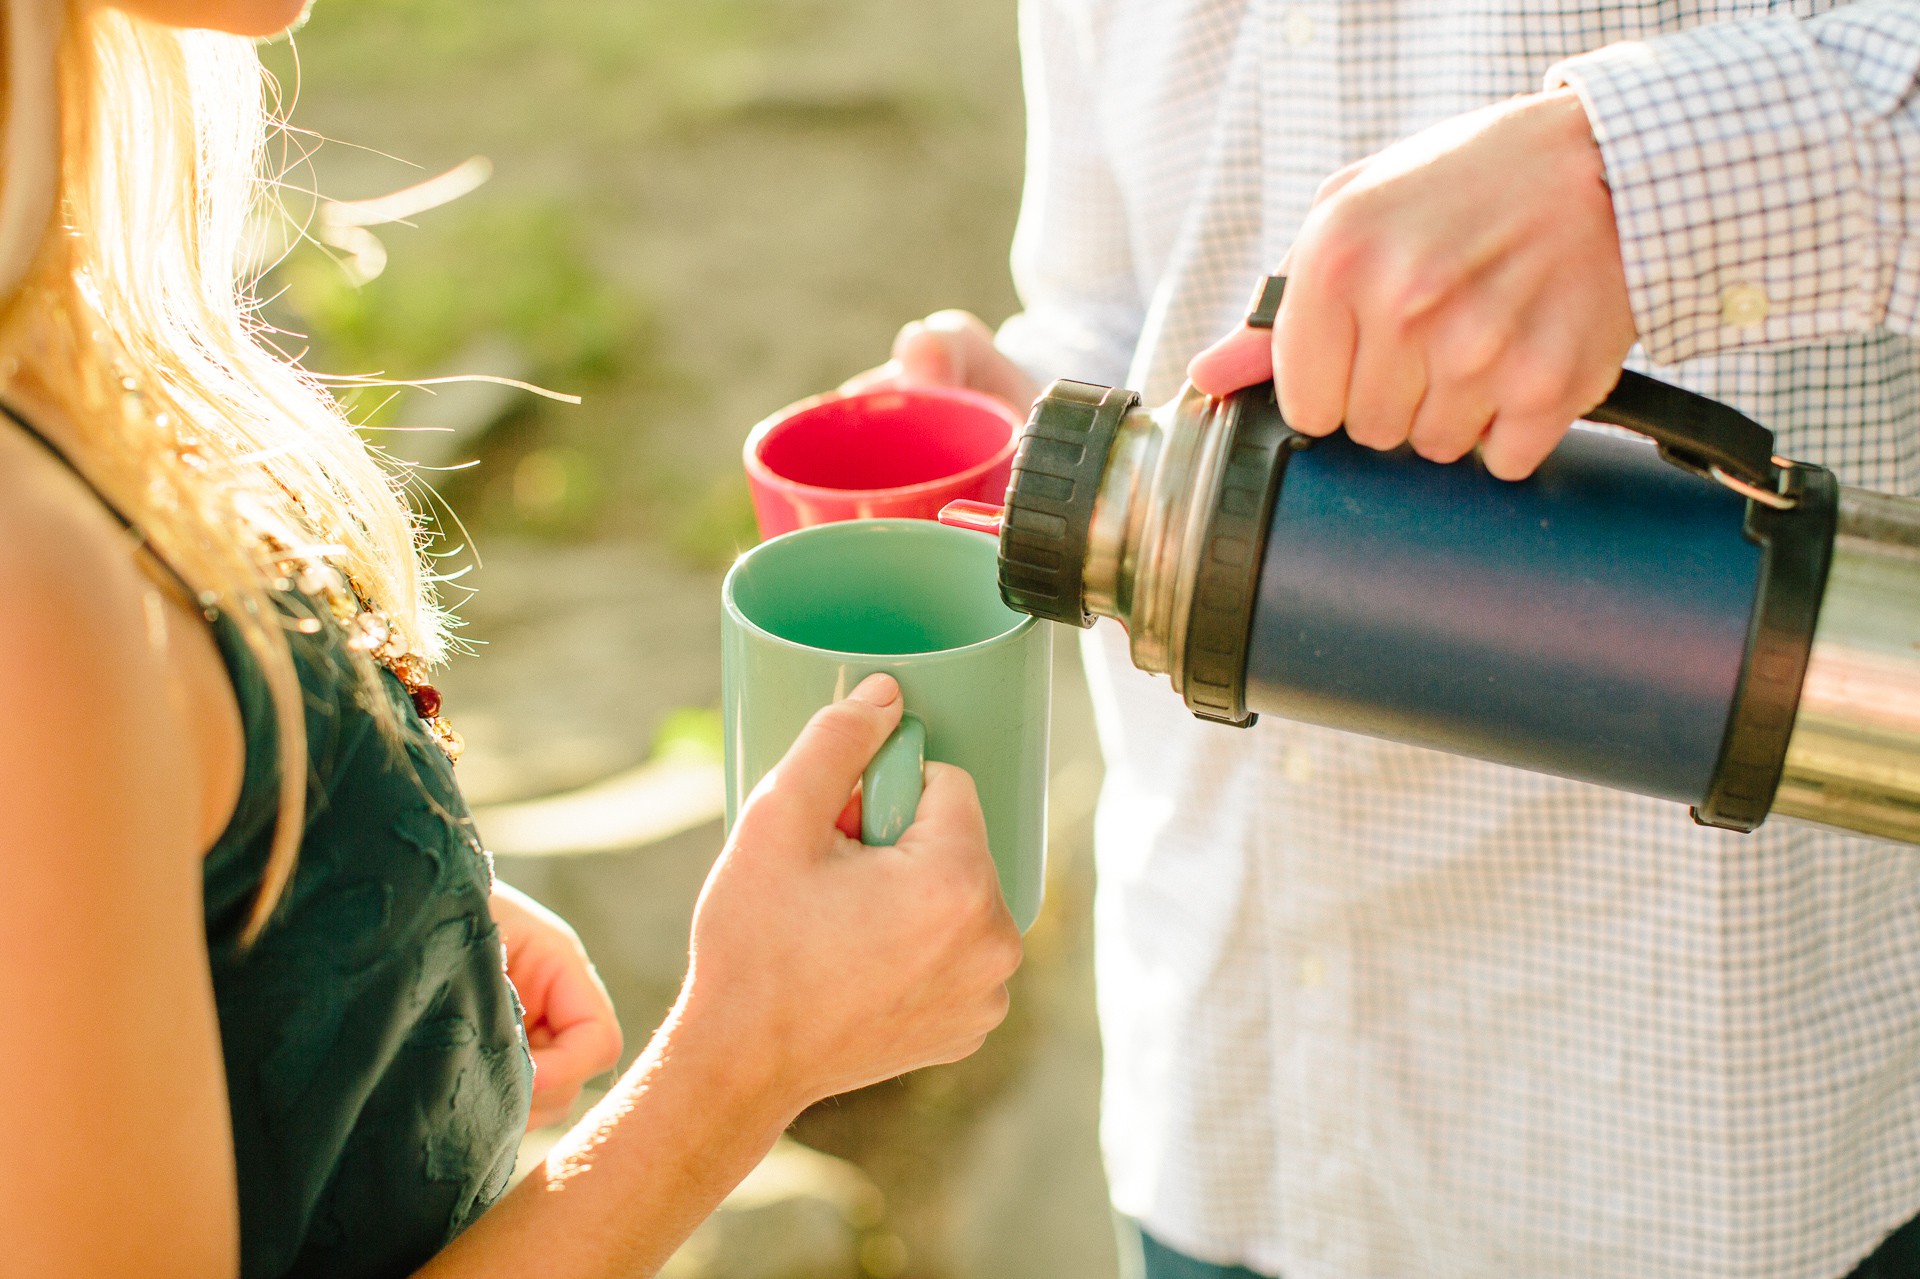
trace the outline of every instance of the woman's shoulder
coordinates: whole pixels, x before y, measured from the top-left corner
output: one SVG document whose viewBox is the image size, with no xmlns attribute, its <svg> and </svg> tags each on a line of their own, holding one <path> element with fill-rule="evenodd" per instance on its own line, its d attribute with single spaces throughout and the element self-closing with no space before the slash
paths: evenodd
<svg viewBox="0 0 1920 1279">
<path fill-rule="evenodd" d="M 149 646 L 145 625 L 125 626 L 143 621 L 150 581 L 137 564 L 135 537 L 67 465 L 37 441 L 0 420 L 0 659 L 30 655 L 56 658 L 63 654 L 77 662 L 111 656 L 138 665 Z M 22 674 L 17 663 L 0 660 L 0 679 Z"/>
<path fill-rule="evenodd" d="M 178 613 L 141 566 L 135 538 L 64 463 L 31 437 L 0 424 L 0 797 L 0 810 L 38 812 L 38 822 L 87 821 L 88 795 L 139 793 L 160 823 L 176 808 L 190 812 L 195 829 L 206 752 L 195 748 L 194 714 L 177 643 L 167 642 Z"/>
<path fill-rule="evenodd" d="M 218 1032 L 203 935 L 204 761 L 192 747 L 191 708 L 174 671 L 157 607 L 126 532 L 59 460 L 0 420 L 0 884 L 0 972 L 11 1008 L 36 1024 L 32 1035 L 7 1039 L 12 1076 L 0 1105 L 0 1131 L 30 1178 L 13 1177 L 7 1239 L 10 1256 L 71 1257 L 72 1222 L 109 1223 L 136 1201 L 143 1222 L 165 1222 L 170 1252 L 234 1272 L 233 1168 Z"/>
</svg>

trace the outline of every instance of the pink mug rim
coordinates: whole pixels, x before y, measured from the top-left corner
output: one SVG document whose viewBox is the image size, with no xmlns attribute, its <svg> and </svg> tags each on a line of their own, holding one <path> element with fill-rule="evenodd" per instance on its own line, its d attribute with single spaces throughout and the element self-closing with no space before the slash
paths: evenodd
<svg viewBox="0 0 1920 1279">
<path fill-rule="evenodd" d="M 1008 461 L 1016 451 L 1023 421 L 1013 409 L 995 397 L 965 387 L 898 387 L 859 391 L 851 393 L 826 392 L 787 405 L 753 426 L 742 448 L 745 468 L 753 479 L 783 491 L 830 498 L 836 495 L 895 499 L 916 497 L 976 481 Z M 788 421 L 821 406 L 838 401 L 899 394 L 920 394 L 949 399 L 989 411 L 1009 425 L 1008 441 L 985 460 L 959 472 L 914 484 L 881 488 L 852 488 L 812 485 L 779 474 L 766 465 L 757 454 L 760 444 Z"/>
</svg>

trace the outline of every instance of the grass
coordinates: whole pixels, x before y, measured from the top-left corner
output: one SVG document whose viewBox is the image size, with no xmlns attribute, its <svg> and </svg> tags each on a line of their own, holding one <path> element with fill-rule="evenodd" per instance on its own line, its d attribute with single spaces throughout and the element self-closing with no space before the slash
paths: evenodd
<svg viewBox="0 0 1920 1279">
<path fill-rule="evenodd" d="M 303 331 L 312 341 L 312 359 L 319 368 L 382 372 L 398 379 L 445 373 L 447 360 L 486 337 L 502 339 L 526 355 L 532 380 L 567 385 L 615 378 L 630 359 L 643 359 L 649 318 L 641 299 L 615 289 L 589 265 L 576 219 L 564 205 L 477 201 L 429 213 L 425 225 L 378 228 L 388 251 L 387 268 L 370 281 L 358 283 L 333 253 L 311 241 L 303 242 L 266 278 L 265 289 L 281 310 L 280 323 Z"/>
</svg>

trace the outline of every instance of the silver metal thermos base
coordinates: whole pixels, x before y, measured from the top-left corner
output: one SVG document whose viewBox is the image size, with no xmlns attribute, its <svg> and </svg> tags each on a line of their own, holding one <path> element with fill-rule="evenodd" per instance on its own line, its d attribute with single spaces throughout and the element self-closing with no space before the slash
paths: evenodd
<svg viewBox="0 0 1920 1279">
<path fill-rule="evenodd" d="M 1920 844 L 1920 502 L 1843 487 L 1828 579 L 1773 812 L 1832 827 Z"/>
</svg>

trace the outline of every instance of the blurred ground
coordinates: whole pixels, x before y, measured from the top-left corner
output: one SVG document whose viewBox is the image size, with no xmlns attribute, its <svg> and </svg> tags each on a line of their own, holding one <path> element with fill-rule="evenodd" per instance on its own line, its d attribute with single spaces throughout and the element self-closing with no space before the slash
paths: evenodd
<svg viewBox="0 0 1920 1279">
<path fill-rule="evenodd" d="M 300 244 L 267 278 L 268 315 L 320 371 L 411 378 L 476 371 L 528 378 L 585 397 L 577 409 L 481 386 L 353 397 L 371 438 L 402 457 L 459 469 L 422 471 L 421 502 L 457 509 L 483 555 L 477 568 L 459 526 L 443 520 L 448 571 L 473 570 L 451 590 L 475 647 L 441 682 L 470 746 L 462 781 L 481 807 L 572 791 L 645 763 L 664 736 L 699 737 L 717 700 L 719 570 L 753 537 L 737 450 L 754 420 L 880 359 L 900 322 L 946 305 L 1001 319 L 1014 305 L 1004 261 L 1018 196 L 1021 122 L 1011 0 L 699 0 L 322 0 L 306 30 L 267 55 L 285 87 L 298 86 L 297 126 L 333 140 L 286 174 L 290 211 L 331 245 Z M 1098 1067 L 1088 961 L 1089 815 L 1099 773 L 1072 644 L 1058 646 L 1050 891 L 1006 1025 L 974 1059 L 817 1107 L 795 1127 L 800 1140 L 858 1166 L 844 1177 L 805 1157 L 786 1159 L 735 1206 L 757 1228 L 701 1237 L 670 1275 L 717 1279 L 779 1274 L 792 1279 L 1107 1279 L 1115 1266 L 1093 1138 Z M 500 858 L 501 873 L 571 917 L 599 961 L 637 1051 L 679 984 L 690 906 L 721 835 L 713 821 L 667 838 L 588 855 Z M 358 201 L 411 185 L 481 155 L 492 179 L 457 201 L 393 225 L 325 229 L 306 190 Z M 794 1177 L 833 1181 L 851 1252 L 829 1243 L 785 1271 L 753 1268 L 781 1244 L 797 1248 L 816 1217 L 748 1214 Z"/>
</svg>

